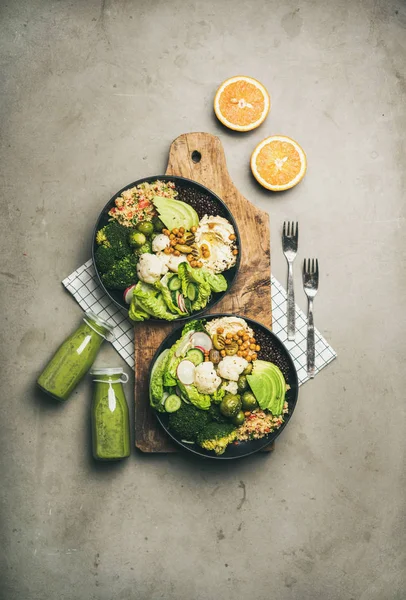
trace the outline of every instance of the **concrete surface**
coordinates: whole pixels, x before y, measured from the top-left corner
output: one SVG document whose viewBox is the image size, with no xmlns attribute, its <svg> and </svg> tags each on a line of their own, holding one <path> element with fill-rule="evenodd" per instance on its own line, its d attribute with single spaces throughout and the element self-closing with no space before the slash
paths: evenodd
<svg viewBox="0 0 406 600">
<path fill-rule="evenodd" d="M 66 1 L 6 0 L 1 1 L 2 148 L 2 288 L 1 509 L 1 600 L 150 600 L 205 600 L 247 597 L 264 600 L 403 600 L 406 596 L 405 517 L 405 248 L 406 4 L 398 0 L 275 2 L 232 0 L 217 2 L 77 0 Z M 116 190 L 139 177 L 164 172 L 169 142 L 182 132 L 203 130 L 219 135 L 225 147 L 231 175 L 243 194 L 271 214 L 274 274 L 283 281 L 286 270 L 279 239 L 284 218 L 300 220 L 300 257 L 319 256 L 321 267 L 321 288 L 315 304 L 317 325 L 340 354 L 338 360 L 302 389 L 296 414 L 271 456 L 256 456 L 235 464 L 200 463 L 183 456 L 144 456 L 134 454 L 124 465 L 96 465 L 90 458 L 88 419 L 91 386 L 87 380 L 65 406 L 54 405 L 35 392 L 34 378 L 59 343 L 76 325 L 82 313 L 72 298 L 62 290 L 60 280 L 88 258 L 90 236 L 98 211 Z M 239 72 L 259 78 L 272 92 L 272 111 L 262 128 L 246 135 L 231 134 L 219 125 L 212 114 L 212 99 L 219 82 Z M 309 169 L 306 179 L 290 193 L 274 195 L 259 188 L 249 174 L 249 156 L 256 143 L 274 132 L 296 137 L 308 153 Z M 112 348 L 104 348 L 98 364 L 122 364 Z M 304 308 L 299 260 L 296 266 L 297 299 Z"/>
</svg>

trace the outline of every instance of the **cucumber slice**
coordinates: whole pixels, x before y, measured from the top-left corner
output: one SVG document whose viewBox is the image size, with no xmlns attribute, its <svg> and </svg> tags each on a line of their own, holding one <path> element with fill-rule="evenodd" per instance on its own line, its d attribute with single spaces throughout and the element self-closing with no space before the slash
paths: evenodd
<svg viewBox="0 0 406 600">
<path fill-rule="evenodd" d="M 202 351 L 196 348 L 193 348 L 188 351 L 185 357 L 189 360 L 196 366 L 204 362 L 204 355 Z"/>
<path fill-rule="evenodd" d="M 179 278 L 180 277 L 175 276 L 171 278 L 170 278 L 168 282 L 168 289 L 172 291 L 179 290 L 181 286 L 181 282 Z"/>
<path fill-rule="evenodd" d="M 178 395 L 172 394 L 166 398 L 165 403 L 165 408 L 166 412 L 171 413 L 176 412 L 181 406 L 181 400 Z"/>
<path fill-rule="evenodd" d="M 198 294 L 197 288 L 195 284 L 191 283 L 189 283 L 187 287 L 187 296 L 190 301 L 193 302 L 196 298 Z"/>
</svg>

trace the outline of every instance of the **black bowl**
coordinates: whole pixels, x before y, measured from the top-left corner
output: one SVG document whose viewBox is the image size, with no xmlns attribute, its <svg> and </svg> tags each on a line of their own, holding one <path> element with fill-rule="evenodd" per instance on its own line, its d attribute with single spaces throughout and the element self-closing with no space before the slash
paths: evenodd
<svg viewBox="0 0 406 600">
<path fill-rule="evenodd" d="M 225 292 L 213 293 L 210 301 L 203 310 L 196 312 L 189 316 L 176 319 L 180 322 L 188 319 L 192 316 L 196 317 L 204 313 L 216 305 L 231 288 L 236 278 L 239 269 L 241 258 L 241 241 L 237 225 L 234 218 L 225 203 L 213 192 L 204 186 L 192 180 L 176 176 L 161 175 L 143 178 L 127 185 L 115 194 L 105 206 L 99 216 L 94 229 L 92 243 L 92 257 L 95 271 L 102 289 L 117 306 L 128 310 L 129 306 L 125 302 L 121 291 L 107 289 L 104 285 L 94 259 L 95 252 L 97 248 L 96 237 L 97 231 L 109 222 L 108 212 L 115 204 L 115 200 L 126 190 L 145 182 L 151 183 L 156 180 L 160 180 L 164 182 L 173 181 L 176 185 L 179 199 L 185 201 L 193 207 L 201 219 L 205 214 L 218 215 L 225 218 L 233 225 L 237 239 L 237 243 L 239 250 L 236 265 L 223 273 L 229 286 Z M 151 322 L 163 320 L 150 318 Z"/>
<path fill-rule="evenodd" d="M 276 439 L 282 432 L 290 420 L 297 403 L 299 387 L 297 373 L 292 359 L 286 347 L 270 329 L 254 320 L 241 315 L 221 314 L 213 314 L 205 317 L 206 322 L 220 317 L 237 316 L 245 320 L 253 330 L 257 341 L 261 348 L 257 358 L 271 361 L 280 368 L 290 389 L 286 393 L 286 399 L 288 403 L 288 412 L 284 416 L 284 422 L 281 427 L 263 438 L 229 445 L 223 455 L 218 456 L 213 452 L 205 450 L 196 444 L 189 444 L 181 441 L 168 427 L 169 414 L 154 411 L 160 424 L 173 441 L 189 452 L 201 457 L 219 460 L 230 460 L 245 457 L 261 450 Z M 159 355 L 165 350 L 169 348 L 179 339 L 182 327 L 178 327 L 172 332 L 168 336 L 162 343 L 156 352 L 151 363 L 148 380 L 150 382 L 152 368 Z"/>
</svg>

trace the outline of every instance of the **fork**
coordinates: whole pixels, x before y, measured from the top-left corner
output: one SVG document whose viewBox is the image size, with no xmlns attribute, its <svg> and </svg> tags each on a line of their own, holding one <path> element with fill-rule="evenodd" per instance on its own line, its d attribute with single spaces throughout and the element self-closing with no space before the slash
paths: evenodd
<svg viewBox="0 0 406 600">
<path fill-rule="evenodd" d="M 298 222 L 287 222 L 285 221 L 283 225 L 282 244 L 283 248 L 283 252 L 287 260 L 288 264 L 287 295 L 287 330 L 288 340 L 293 341 L 295 338 L 295 303 L 293 279 L 293 262 L 297 253 L 299 228 L 298 230 Z"/>
<path fill-rule="evenodd" d="M 313 306 L 313 300 L 318 290 L 319 276 L 318 259 L 305 259 L 303 265 L 303 284 L 305 293 L 308 299 L 308 320 L 307 343 L 307 370 L 309 378 L 314 378 L 315 374 L 315 338 L 314 329 Z"/>
</svg>

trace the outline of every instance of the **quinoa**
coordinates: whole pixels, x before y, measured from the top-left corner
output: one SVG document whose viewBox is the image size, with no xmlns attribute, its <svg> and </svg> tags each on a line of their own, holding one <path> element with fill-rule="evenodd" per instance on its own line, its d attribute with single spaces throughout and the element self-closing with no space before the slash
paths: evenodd
<svg viewBox="0 0 406 600">
<path fill-rule="evenodd" d="M 176 198 L 178 195 L 173 182 L 164 182 L 157 180 L 151 183 L 144 182 L 134 187 L 123 191 L 120 196 L 116 198 L 114 207 L 108 212 L 109 216 L 116 220 L 122 225 L 128 227 L 132 227 L 141 221 L 149 221 L 157 214 L 152 201 L 155 196 L 170 198 Z"/>
<path fill-rule="evenodd" d="M 275 416 L 262 410 L 258 409 L 252 412 L 245 412 L 246 420 L 236 431 L 238 441 L 245 441 L 262 438 L 280 428 L 284 421 L 283 415 L 289 412 L 288 403 L 285 401 L 282 414 L 281 415 Z"/>
</svg>

